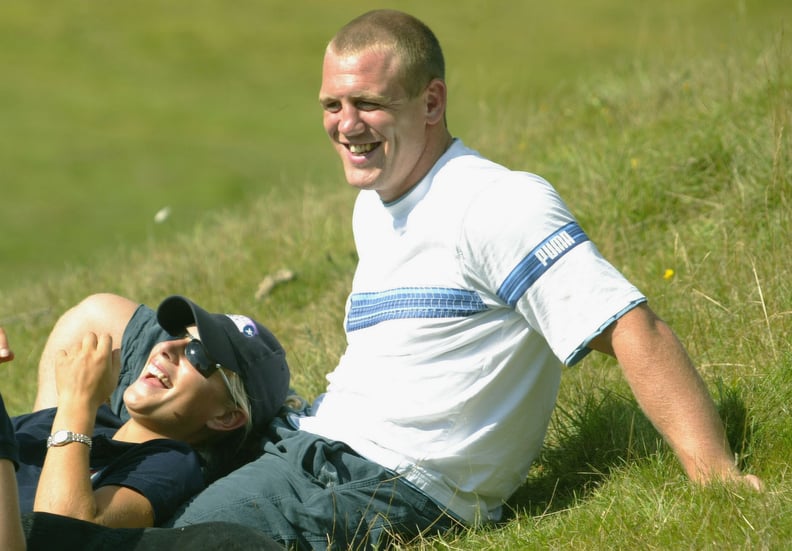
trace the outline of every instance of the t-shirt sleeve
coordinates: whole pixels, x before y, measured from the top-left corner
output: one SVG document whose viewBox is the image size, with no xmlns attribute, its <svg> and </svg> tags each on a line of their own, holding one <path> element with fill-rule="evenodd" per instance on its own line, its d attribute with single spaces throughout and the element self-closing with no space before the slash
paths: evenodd
<svg viewBox="0 0 792 551">
<path fill-rule="evenodd" d="M 181 504 L 205 488 L 203 475 L 197 454 L 186 444 L 169 440 L 153 440 L 133 447 L 105 468 L 101 472 L 93 482 L 94 489 L 104 486 L 114 485 L 128 487 L 138 492 L 148 499 L 153 508 L 155 525 L 159 525 L 170 518 Z"/>
<path fill-rule="evenodd" d="M 519 312 L 545 339 L 559 360 L 571 366 L 587 354 L 587 343 L 620 316 L 645 300 L 643 294 L 603 257 L 550 184 L 536 175 L 511 172 L 492 184 L 501 188 L 498 193 L 484 193 L 467 218 L 464 238 L 473 267 L 471 271 L 481 278 L 480 284 L 493 291 L 490 299 Z"/>
</svg>

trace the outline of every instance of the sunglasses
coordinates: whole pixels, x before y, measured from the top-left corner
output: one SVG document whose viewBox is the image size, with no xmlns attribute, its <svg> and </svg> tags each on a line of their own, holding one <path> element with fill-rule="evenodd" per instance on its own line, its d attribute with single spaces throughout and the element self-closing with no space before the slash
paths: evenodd
<svg viewBox="0 0 792 551">
<path fill-rule="evenodd" d="M 235 404 L 238 405 L 231 387 L 230 382 L 223 370 L 221 365 L 214 360 L 209 354 L 202 342 L 198 339 L 192 338 L 190 342 L 186 345 L 184 354 L 187 360 L 203 377 L 207 378 L 211 376 L 215 371 L 219 372 Z"/>
</svg>

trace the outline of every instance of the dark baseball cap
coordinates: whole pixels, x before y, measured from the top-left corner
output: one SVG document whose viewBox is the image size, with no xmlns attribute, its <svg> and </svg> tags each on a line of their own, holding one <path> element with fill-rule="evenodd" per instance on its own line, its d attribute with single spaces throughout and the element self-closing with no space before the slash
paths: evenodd
<svg viewBox="0 0 792 551">
<path fill-rule="evenodd" d="M 213 359 L 226 368 L 238 374 L 243 381 L 250 403 L 253 426 L 257 429 L 264 429 L 283 404 L 289 390 L 290 374 L 283 347 L 269 330 L 254 320 L 245 315 L 210 313 L 183 296 L 175 295 L 163 300 L 157 310 L 157 318 L 161 327 L 173 336 L 183 335 L 186 327 L 195 324 L 201 341 Z"/>
</svg>

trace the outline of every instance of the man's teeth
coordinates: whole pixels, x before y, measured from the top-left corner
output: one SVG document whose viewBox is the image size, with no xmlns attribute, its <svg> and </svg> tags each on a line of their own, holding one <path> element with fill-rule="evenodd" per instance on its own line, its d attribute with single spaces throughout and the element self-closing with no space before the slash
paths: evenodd
<svg viewBox="0 0 792 551">
<path fill-rule="evenodd" d="M 152 364 L 149 364 L 148 369 L 149 374 L 153 375 L 159 379 L 165 387 L 169 389 L 172 388 L 172 384 L 168 376 L 162 371 Z"/>
<path fill-rule="evenodd" d="M 367 153 L 371 151 L 375 148 L 375 144 L 370 143 L 366 144 L 349 144 L 349 151 L 354 154 L 363 154 Z"/>
</svg>

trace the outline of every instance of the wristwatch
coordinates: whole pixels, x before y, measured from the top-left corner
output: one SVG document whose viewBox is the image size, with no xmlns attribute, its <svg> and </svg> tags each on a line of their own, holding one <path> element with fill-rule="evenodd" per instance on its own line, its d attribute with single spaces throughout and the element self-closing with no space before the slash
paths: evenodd
<svg viewBox="0 0 792 551">
<path fill-rule="evenodd" d="M 59 447 L 74 442 L 78 442 L 87 445 L 89 449 L 92 447 L 92 438 L 86 435 L 65 430 L 59 430 L 47 438 L 47 448 L 54 447 Z"/>
</svg>

